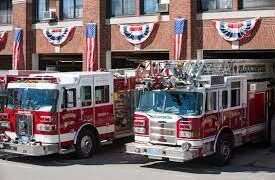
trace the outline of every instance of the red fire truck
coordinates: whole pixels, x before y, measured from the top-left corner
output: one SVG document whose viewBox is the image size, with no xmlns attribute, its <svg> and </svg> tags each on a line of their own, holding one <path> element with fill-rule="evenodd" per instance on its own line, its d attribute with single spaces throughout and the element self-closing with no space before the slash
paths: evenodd
<svg viewBox="0 0 275 180">
<path fill-rule="evenodd" d="M 137 86 L 138 91 L 137 108 L 134 116 L 135 142 L 126 144 L 126 153 L 143 155 L 153 159 L 166 160 L 182 162 L 199 157 L 212 156 L 217 164 L 222 165 L 226 164 L 231 158 L 234 147 L 239 146 L 245 143 L 270 139 L 270 121 L 273 114 L 273 108 L 274 97 L 272 85 L 274 66 L 273 62 L 268 60 L 195 60 L 193 61 L 172 61 L 152 62 L 144 67 L 138 74 L 140 82 Z"/>
<path fill-rule="evenodd" d="M 37 73 L 42 73 L 42 71 L 38 71 L 20 70 L 1 70 L 0 72 L 0 116 L 2 116 L 1 113 L 5 112 L 4 111 L 5 106 L 7 99 L 6 89 L 7 87 L 8 82 L 13 81 L 16 77 L 21 76 L 29 76 L 30 74 Z M 1 140 L 3 136 L 2 136 L 5 127 L 2 127 L 0 124 L 0 140 Z"/>
<path fill-rule="evenodd" d="M 7 89 L 8 101 L 0 124 L 6 127 L 6 136 L 0 144 L 1 151 L 11 153 L 35 156 L 39 156 L 57 153 L 63 153 L 75 152 L 78 157 L 83 158 L 91 156 L 96 150 L 99 145 L 108 143 L 112 140 L 126 137 L 133 136 L 133 117 L 134 107 L 130 102 L 134 102 L 135 78 L 128 75 L 126 71 L 125 76 L 115 72 L 70 72 L 68 73 L 53 73 L 35 74 L 28 77 L 23 77 L 9 83 Z"/>
<path fill-rule="evenodd" d="M 6 89 L 8 82 L 15 80 L 13 79 L 19 76 L 30 76 L 28 75 L 36 73 L 40 73 L 43 71 L 38 71 L 20 70 L 1 70 L 0 73 L 0 113 L 2 113 L 4 109 L 4 105 L 6 100 Z"/>
</svg>

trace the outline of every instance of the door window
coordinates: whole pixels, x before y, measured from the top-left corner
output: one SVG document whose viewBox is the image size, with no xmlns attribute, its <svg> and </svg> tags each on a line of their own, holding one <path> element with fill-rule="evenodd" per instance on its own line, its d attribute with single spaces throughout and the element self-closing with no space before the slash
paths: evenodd
<svg viewBox="0 0 275 180">
<path fill-rule="evenodd" d="M 227 109 L 228 107 L 228 91 L 222 91 L 222 107 L 223 109 Z"/>
<path fill-rule="evenodd" d="M 216 111 L 217 109 L 217 92 L 208 92 L 206 95 L 206 109 L 205 107 L 206 112 L 209 111 Z"/>
<path fill-rule="evenodd" d="M 82 86 L 80 89 L 80 97 L 82 106 L 91 106 L 92 104 L 92 99 L 91 86 Z"/>
<path fill-rule="evenodd" d="M 97 104 L 108 103 L 109 101 L 109 85 L 104 85 L 106 86 L 96 86 L 95 89 L 95 103 Z"/>
<path fill-rule="evenodd" d="M 74 88 L 72 89 L 64 90 L 63 99 L 62 108 L 71 108 L 76 107 L 76 89 Z"/>
<path fill-rule="evenodd" d="M 235 107 L 240 106 L 240 91 L 241 85 L 240 87 L 240 82 L 232 82 L 231 85 L 231 107 Z"/>
</svg>

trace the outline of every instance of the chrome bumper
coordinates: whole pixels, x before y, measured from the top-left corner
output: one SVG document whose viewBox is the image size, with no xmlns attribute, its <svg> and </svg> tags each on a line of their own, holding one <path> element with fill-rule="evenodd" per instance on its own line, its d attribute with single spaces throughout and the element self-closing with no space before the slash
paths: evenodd
<svg viewBox="0 0 275 180">
<path fill-rule="evenodd" d="M 16 154 L 20 154 L 32 156 L 40 156 L 52 154 L 58 153 L 58 144 L 47 144 L 37 145 L 33 145 L 17 144 L 9 142 L 0 142 L 0 152 L 3 152 Z"/>
<path fill-rule="evenodd" d="M 189 150 L 185 151 L 180 147 L 175 147 L 160 145 L 155 145 L 148 143 L 143 143 L 133 142 L 135 143 L 130 143 L 126 144 L 126 153 L 142 155 L 147 156 L 151 159 L 155 159 L 159 160 L 168 159 L 169 161 L 182 162 L 188 161 L 198 157 L 200 155 L 199 154 L 198 150 Z"/>
</svg>

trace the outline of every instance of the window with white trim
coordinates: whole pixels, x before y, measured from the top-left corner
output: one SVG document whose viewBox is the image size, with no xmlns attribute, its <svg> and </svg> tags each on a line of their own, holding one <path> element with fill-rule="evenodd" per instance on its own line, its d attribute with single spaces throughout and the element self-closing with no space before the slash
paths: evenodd
<svg viewBox="0 0 275 180">
<path fill-rule="evenodd" d="M 198 10 L 199 12 L 210 11 L 216 11 L 216 10 L 218 11 L 231 10 L 233 6 L 233 0 L 198 0 Z"/>
<path fill-rule="evenodd" d="M 1 1 L 0 2 L 0 24 L 11 24 L 12 18 L 12 1 L 10 0 L 3 0 Z"/>
<path fill-rule="evenodd" d="M 76 97 L 76 89 L 74 88 L 72 89 L 65 89 L 63 93 L 63 99 L 62 106 L 63 110 L 65 108 L 72 108 L 77 106 Z"/>
<path fill-rule="evenodd" d="M 104 85 L 106 86 L 96 86 L 95 89 L 95 103 L 98 104 L 108 103 L 110 101 L 109 98 L 109 85 Z"/>
<path fill-rule="evenodd" d="M 111 16 L 113 17 L 120 16 L 124 16 L 135 15 L 136 13 L 136 0 L 110 0 L 111 5 Z"/>
<path fill-rule="evenodd" d="M 217 109 L 217 92 L 208 92 L 206 95 L 206 104 L 205 109 L 206 113 L 208 111 L 216 111 Z"/>
<path fill-rule="evenodd" d="M 226 90 L 224 91 L 222 91 L 222 107 L 223 109 L 227 109 L 228 107 L 228 91 Z"/>
<path fill-rule="evenodd" d="M 142 14 L 154 14 L 158 12 L 158 8 L 159 0 L 143 0 L 139 1 L 141 2 L 141 8 Z"/>
<path fill-rule="evenodd" d="M 82 86 L 80 89 L 80 97 L 82 106 L 91 106 L 92 104 L 92 99 L 91 86 Z"/>
<path fill-rule="evenodd" d="M 83 14 L 83 4 L 82 0 L 63 0 L 61 5 L 62 9 L 62 18 L 65 19 L 78 19 L 82 18 Z"/>
<path fill-rule="evenodd" d="M 241 83 L 240 81 L 237 82 L 232 82 L 231 85 L 231 107 L 236 107 L 240 106 L 241 102 L 240 101 L 241 95 L 240 97 Z"/>
<path fill-rule="evenodd" d="M 241 7 L 245 9 L 254 8 L 270 8 L 275 7 L 275 1 L 273 0 L 242 0 L 241 3 Z"/>
<path fill-rule="evenodd" d="M 39 21 L 43 20 L 43 14 L 45 11 L 49 11 L 49 0 L 34 0 L 33 4 L 35 8 L 34 7 L 35 13 L 34 12 L 35 20 L 35 21 Z"/>
</svg>

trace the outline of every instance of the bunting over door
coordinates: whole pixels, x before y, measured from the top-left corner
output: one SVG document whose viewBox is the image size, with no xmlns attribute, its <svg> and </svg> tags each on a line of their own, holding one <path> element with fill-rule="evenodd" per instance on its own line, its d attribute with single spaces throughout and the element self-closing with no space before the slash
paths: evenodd
<svg viewBox="0 0 275 180">
<path fill-rule="evenodd" d="M 69 28 L 65 27 L 66 28 L 45 28 L 43 31 L 43 33 L 46 39 L 52 44 L 56 46 L 58 45 L 62 45 L 68 38 L 72 37 L 73 34 L 75 29 L 74 27 Z"/>
<path fill-rule="evenodd" d="M 2 31 L 1 33 L 0 31 L 0 46 L 1 46 L 3 42 L 7 39 L 7 32 L 6 31 Z"/>
<path fill-rule="evenodd" d="M 137 45 L 142 43 L 148 39 L 151 35 L 154 30 L 156 29 L 157 25 L 157 23 L 149 23 L 147 24 L 135 26 L 131 25 L 119 25 L 118 24 L 120 33 L 124 36 L 126 40 L 132 44 Z"/>
<path fill-rule="evenodd" d="M 235 23 L 231 23 L 220 21 L 213 21 L 213 23 L 219 34 L 225 40 L 233 42 L 234 41 L 239 41 L 247 37 L 249 37 L 259 22 L 260 20 L 260 18 L 253 18 L 255 19 L 251 19 L 240 22 Z"/>
</svg>

